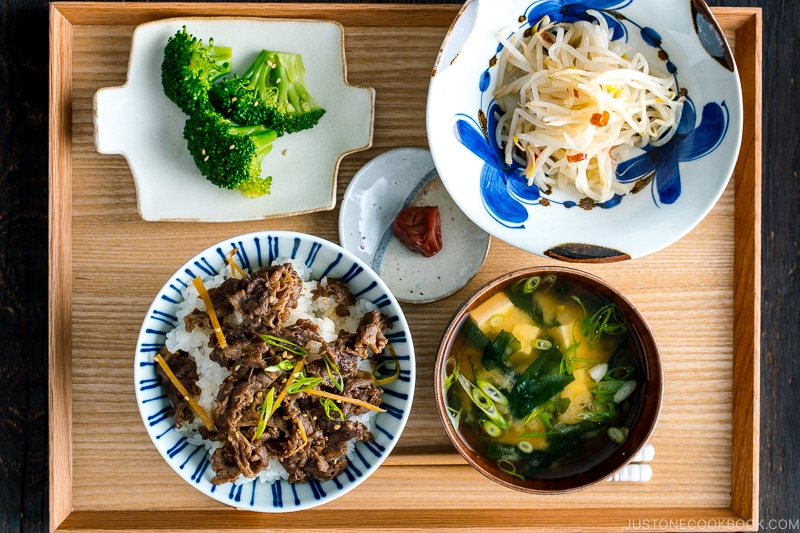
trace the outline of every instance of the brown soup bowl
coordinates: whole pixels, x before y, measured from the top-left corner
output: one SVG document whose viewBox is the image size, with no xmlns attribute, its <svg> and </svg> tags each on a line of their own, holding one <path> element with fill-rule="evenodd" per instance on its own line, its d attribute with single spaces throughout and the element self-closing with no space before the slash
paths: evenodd
<svg viewBox="0 0 800 533">
<path fill-rule="evenodd" d="M 568 267 L 532 267 L 508 273 L 482 286 L 457 309 L 444 333 L 437 353 L 434 388 L 437 407 L 445 432 L 464 459 L 481 474 L 503 487 L 529 493 L 556 494 L 585 489 L 607 480 L 624 468 L 649 440 L 658 419 L 663 395 L 663 377 L 660 353 L 654 334 L 635 305 L 613 286 L 594 275 Z"/>
</svg>

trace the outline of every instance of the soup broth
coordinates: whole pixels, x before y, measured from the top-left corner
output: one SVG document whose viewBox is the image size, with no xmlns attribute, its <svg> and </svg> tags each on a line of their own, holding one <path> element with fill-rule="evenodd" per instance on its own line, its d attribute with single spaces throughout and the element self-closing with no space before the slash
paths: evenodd
<svg viewBox="0 0 800 533">
<path fill-rule="evenodd" d="M 637 351 L 628 322 L 617 305 L 571 278 L 548 276 L 527 278 L 513 283 L 493 295 L 469 313 L 455 337 L 445 373 L 445 397 L 450 421 L 470 447 L 512 476 L 524 478 L 559 478 L 581 473 L 602 461 L 624 442 L 635 417 L 643 381 Z"/>
</svg>

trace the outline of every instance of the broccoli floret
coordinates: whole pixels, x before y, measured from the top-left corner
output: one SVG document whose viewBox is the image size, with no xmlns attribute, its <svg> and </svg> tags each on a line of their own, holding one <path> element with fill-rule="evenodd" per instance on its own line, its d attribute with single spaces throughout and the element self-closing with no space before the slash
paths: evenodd
<svg viewBox="0 0 800 533">
<path fill-rule="evenodd" d="M 272 176 L 268 176 L 265 178 L 253 177 L 241 183 L 237 188 L 240 191 L 242 195 L 248 198 L 257 198 L 270 193 L 270 188 L 272 180 Z"/>
<path fill-rule="evenodd" d="M 277 131 L 291 133 L 310 128 L 317 124 L 325 111 L 309 92 L 305 84 L 305 68 L 300 54 L 277 52 L 262 50 L 248 69 L 243 75 L 224 80 L 214 85 L 209 95 L 212 105 L 226 117 L 237 123 L 244 124 L 264 124 Z"/>
<path fill-rule="evenodd" d="M 277 138 L 277 132 L 263 125 L 247 126 L 238 126 L 212 110 L 202 110 L 194 113 L 187 119 L 184 129 L 184 137 L 187 142 L 188 149 L 201 173 L 211 182 L 221 188 L 240 190 L 246 196 L 251 197 L 260 196 L 269 192 L 271 177 L 262 179 L 261 174 L 263 157 L 271 150 L 273 141 Z"/>
<path fill-rule="evenodd" d="M 249 125 L 261 124 L 272 125 L 275 112 L 274 104 L 277 100 L 277 88 L 267 85 L 269 74 L 269 68 L 266 63 L 267 51 L 263 49 L 253 63 L 244 74 L 225 79 L 213 85 L 209 93 L 209 99 L 214 108 L 227 118 L 238 124 Z"/>
<path fill-rule="evenodd" d="M 215 45 L 213 38 L 208 40 L 208 44 L 188 33 L 185 26 L 168 39 L 161 67 L 163 92 L 186 113 L 190 114 L 208 106 L 208 93 L 215 81 L 229 74 L 231 70 L 232 48 Z"/>
<path fill-rule="evenodd" d="M 268 63 L 276 65 L 270 73 L 270 80 L 273 85 L 278 88 L 278 98 L 276 106 L 276 118 L 286 132 L 295 132 L 315 126 L 323 115 L 325 111 L 310 94 L 305 85 L 305 68 L 300 54 L 286 53 L 273 53 L 268 55 Z"/>
</svg>

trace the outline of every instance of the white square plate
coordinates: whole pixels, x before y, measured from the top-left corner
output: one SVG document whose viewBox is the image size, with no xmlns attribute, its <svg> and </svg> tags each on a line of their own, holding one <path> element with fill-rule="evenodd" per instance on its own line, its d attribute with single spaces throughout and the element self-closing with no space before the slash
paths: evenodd
<svg viewBox="0 0 800 533">
<path fill-rule="evenodd" d="M 102 154 L 121 154 L 127 159 L 135 182 L 139 215 L 146 221 L 226 222 L 256 220 L 332 209 L 335 205 L 336 181 L 339 162 L 344 155 L 369 148 L 372 142 L 375 91 L 371 88 L 359 88 L 347 84 L 343 42 L 343 28 L 339 23 L 330 21 L 241 18 L 182 18 L 156 21 L 139 25 L 133 34 L 127 82 L 124 86 L 99 89 L 94 98 L 94 128 L 96 149 Z M 273 176 L 271 194 L 255 199 L 244 198 L 239 191 L 218 188 L 206 180 L 197 169 L 183 139 L 183 128 L 187 116 L 164 95 L 161 83 L 161 64 L 166 41 L 184 25 L 189 33 L 207 43 L 211 37 L 216 44 L 233 48 L 232 72 L 243 73 L 262 48 L 302 54 L 306 70 L 306 82 L 310 92 L 327 112 L 314 128 L 278 137 L 263 163 L 263 174 Z"/>
</svg>

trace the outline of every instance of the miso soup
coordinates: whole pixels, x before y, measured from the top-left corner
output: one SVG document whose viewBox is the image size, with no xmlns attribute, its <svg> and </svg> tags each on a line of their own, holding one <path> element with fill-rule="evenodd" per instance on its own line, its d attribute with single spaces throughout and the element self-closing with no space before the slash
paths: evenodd
<svg viewBox="0 0 800 533">
<path fill-rule="evenodd" d="M 639 362 L 640 358 L 629 322 L 616 304 L 570 277 L 536 276 L 516 281 L 478 305 L 466 318 L 455 337 L 444 374 L 445 398 L 449 420 L 469 446 L 510 475 L 524 479 L 565 477 L 583 472 L 601 462 L 623 443 L 636 417 L 644 382 Z"/>
</svg>

